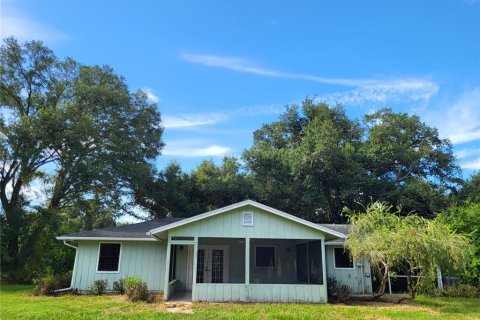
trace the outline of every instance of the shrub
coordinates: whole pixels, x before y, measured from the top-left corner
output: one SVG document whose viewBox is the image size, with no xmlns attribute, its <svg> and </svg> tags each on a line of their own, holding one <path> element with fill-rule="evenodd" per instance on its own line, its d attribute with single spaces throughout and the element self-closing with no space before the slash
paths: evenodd
<svg viewBox="0 0 480 320">
<path fill-rule="evenodd" d="M 337 303 L 343 303 L 349 300 L 351 297 L 352 288 L 346 285 L 342 285 L 338 286 L 336 291 L 337 293 Z"/>
<path fill-rule="evenodd" d="M 101 295 L 105 293 L 107 288 L 108 281 L 106 280 L 94 280 L 91 285 L 87 290 L 87 294 L 94 295 Z"/>
<path fill-rule="evenodd" d="M 55 294 L 55 290 L 57 290 L 70 287 L 72 274 L 71 272 L 67 272 L 69 273 L 55 275 L 37 279 L 34 280 L 34 286 L 35 284 L 33 295 L 51 295 Z"/>
<path fill-rule="evenodd" d="M 119 279 L 119 280 L 114 282 L 113 285 L 113 291 L 114 291 L 120 294 L 125 294 L 125 280 L 123 279 Z"/>
<path fill-rule="evenodd" d="M 125 292 L 128 298 L 128 300 L 133 301 L 147 301 L 149 297 L 149 295 L 147 285 L 141 278 L 137 277 L 127 277 L 124 282 L 125 284 Z"/>
<path fill-rule="evenodd" d="M 333 297 L 336 293 L 337 289 L 337 280 L 333 277 L 328 277 L 327 282 L 327 293 L 329 298 Z"/>
<path fill-rule="evenodd" d="M 474 286 L 467 284 L 462 284 L 458 285 L 447 286 L 443 292 L 443 295 L 447 297 L 458 298 L 480 298 L 480 290 Z"/>
</svg>

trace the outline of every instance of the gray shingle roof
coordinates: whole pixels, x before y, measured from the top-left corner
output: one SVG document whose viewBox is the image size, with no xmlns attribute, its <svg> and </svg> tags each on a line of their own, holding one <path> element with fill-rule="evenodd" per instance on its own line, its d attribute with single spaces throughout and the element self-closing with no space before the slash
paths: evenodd
<svg viewBox="0 0 480 320">
<path fill-rule="evenodd" d="M 348 234 L 351 227 L 351 225 L 349 224 L 320 224 L 320 225 L 338 232 L 342 233 L 346 235 Z"/>
<path fill-rule="evenodd" d="M 182 218 L 162 218 L 164 219 L 153 220 L 144 222 L 121 226 L 112 227 L 100 229 L 85 231 L 69 234 L 62 236 L 63 237 L 79 237 L 96 238 L 100 237 L 102 238 L 106 237 L 117 238 L 154 238 L 151 236 L 146 234 L 149 230 L 163 226 L 182 220 Z"/>
</svg>

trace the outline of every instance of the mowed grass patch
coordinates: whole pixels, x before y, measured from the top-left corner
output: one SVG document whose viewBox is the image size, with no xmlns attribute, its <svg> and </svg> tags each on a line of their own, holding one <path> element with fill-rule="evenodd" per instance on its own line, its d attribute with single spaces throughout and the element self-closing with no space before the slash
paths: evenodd
<svg viewBox="0 0 480 320">
<path fill-rule="evenodd" d="M 175 314 L 167 312 L 165 303 L 159 302 L 150 304 L 146 303 L 133 303 L 126 301 L 125 297 L 116 295 L 92 296 L 75 296 L 67 295 L 59 297 L 38 297 L 32 296 L 32 286 L 10 285 L 1 285 L 0 290 L 0 319 L 56 319 L 60 320 L 93 319 L 216 319 L 480 319 L 480 299 L 470 299 L 436 298 L 421 296 L 415 300 L 400 304 L 380 303 L 382 302 L 344 305 L 275 304 L 235 303 L 194 303 L 193 308 L 194 314 Z"/>
</svg>

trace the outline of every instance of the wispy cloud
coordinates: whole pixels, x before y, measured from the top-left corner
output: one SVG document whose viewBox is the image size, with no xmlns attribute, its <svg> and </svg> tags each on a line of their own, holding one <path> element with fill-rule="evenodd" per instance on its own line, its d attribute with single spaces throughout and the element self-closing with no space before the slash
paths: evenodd
<svg viewBox="0 0 480 320">
<path fill-rule="evenodd" d="M 455 152 L 456 157 L 459 159 L 463 159 L 468 158 L 475 155 L 480 155 L 480 148 L 475 148 L 471 149 L 463 149 Z"/>
<path fill-rule="evenodd" d="M 160 101 L 160 99 L 154 92 L 151 88 L 143 88 L 142 90 L 147 96 L 148 100 L 154 103 L 159 103 Z"/>
<path fill-rule="evenodd" d="M 163 126 L 170 129 L 183 129 L 216 124 L 228 121 L 233 118 L 248 117 L 272 114 L 279 114 L 285 109 L 284 105 L 261 105 L 259 106 L 253 106 L 230 109 L 228 109 L 221 111 L 209 113 L 196 113 L 173 115 L 169 115 L 167 114 L 162 116 L 163 120 Z"/>
<path fill-rule="evenodd" d="M 313 75 L 302 74 L 286 72 L 270 69 L 259 66 L 244 58 L 221 56 L 215 55 L 186 53 L 184 52 L 179 56 L 184 60 L 191 63 L 201 64 L 205 66 L 222 68 L 244 73 L 248 73 L 263 76 L 278 78 L 294 79 L 303 80 L 335 85 L 350 86 L 354 87 L 380 84 L 381 81 L 369 79 L 354 79 L 334 78 L 324 77 Z"/>
<path fill-rule="evenodd" d="M 338 92 L 328 95 L 320 99 L 326 100 L 330 102 L 336 102 L 350 106 L 368 105 L 371 108 L 377 106 L 384 106 L 388 103 L 391 104 L 419 102 L 428 103 L 432 97 L 438 93 L 439 87 L 437 83 L 428 80 L 410 79 L 405 80 L 395 80 L 389 83 L 366 86 L 351 90 Z"/>
<path fill-rule="evenodd" d="M 465 161 L 460 163 L 460 166 L 465 169 L 478 170 L 480 170 L 480 158 L 479 158 L 467 161 Z"/>
<path fill-rule="evenodd" d="M 22 41 L 35 40 L 41 40 L 47 42 L 55 42 L 65 40 L 69 38 L 68 35 L 54 27 L 37 21 L 34 21 L 17 12 L 13 6 L 11 1 L 5 1 L 2 4 L 2 11 L 0 25 L 2 39 L 12 36 Z"/>
<path fill-rule="evenodd" d="M 232 149 L 228 147 L 220 145 L 214 144 L 209 144 L 205 141 L 197 140 L 183 140 L 179 141 L 173 141 L 167 142 L 166 146 L 162 154 L 167 156 L 190 157 L 221 157 L 231 153 Z"/>
<path fill-rule="evenodd" d="M 455 144 L 460 144 L 480 140 L 480 86 L 471 90 L 464 92 L 456 102 L 452 103 L 451 107 L 436 108 L 431 110 L 427 110 L 425 116 L 429 123 L 431 123 L 438 128 L 442 137 L 448 138 Z"/>
</svg>

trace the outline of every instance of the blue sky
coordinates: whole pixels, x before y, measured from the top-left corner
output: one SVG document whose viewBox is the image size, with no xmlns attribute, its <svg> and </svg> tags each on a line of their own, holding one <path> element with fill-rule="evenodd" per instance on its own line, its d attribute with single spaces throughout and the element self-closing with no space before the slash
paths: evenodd
<svg viewBox="0 0 480 320">
<path fill-rule="evenodd" d="M 220 161 L 224 154 L 239 155 L 252 144 L 252 132 L 263 124 L 276 120 L 286 104 L 299 103 L 308 95 L 334 103 L 341 102 L 351 117 L 360 117 L 365 113 L 383 107 L 419 115 L 423 121 L 438 128 L 441 136 L 452 140 L 459 163 L 467 176 L 480 168 L 480 0 L 412 1 L 215 1 L 77 1 L 1 0 L 1 37 L 13 35 L 22 40 L 35 39 L 43 40 L 60 57 L 69 56 L 85 64 L 108 64 L 126 78 L 131 89 L 144 89 L 159 106 L 165 128 L 164 140 L 167 145 L 157 167 L 162 168 L 174 158 L 188 171 L 205 159 Z"/>
</svg>

